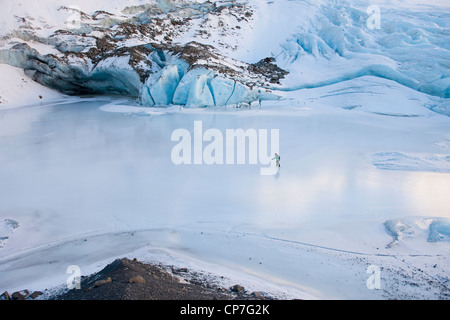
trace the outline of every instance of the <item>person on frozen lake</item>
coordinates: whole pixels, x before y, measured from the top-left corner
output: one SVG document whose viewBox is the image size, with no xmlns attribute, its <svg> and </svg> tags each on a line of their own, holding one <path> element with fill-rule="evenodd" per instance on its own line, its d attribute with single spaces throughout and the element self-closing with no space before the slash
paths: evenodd
<svg viewBox="0 0 450 320">
<path fill-rule="evenodd" d="M 275 157 L 271 160 L 276 160 L 276 165 L 279 169 L 280 165 L 280 161 L 281 157 L 276 153 L 275 152 Z"/>
</svg>

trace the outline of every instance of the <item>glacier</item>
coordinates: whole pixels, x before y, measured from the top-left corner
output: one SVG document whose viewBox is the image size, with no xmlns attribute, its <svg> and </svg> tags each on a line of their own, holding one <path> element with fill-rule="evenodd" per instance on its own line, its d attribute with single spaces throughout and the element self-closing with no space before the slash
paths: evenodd
<svg viewBox="0 0 450 320">
<path fill-rule="evenodd" d="M 232 4 L 226 1 L 203 2 L 161 1 L 141 6 L 130 6 L 119 15 L 100 11 L 82 12 L 79 28 L 59 28 L 40 29 L 33 20 L 25 21 L 28 31 L 12 22 L 5 29 L 5 39 L 11 39 L 10 43 L 0 49 L 0 61 L 24 69 L 33 80 L 67 94 L 115 94 L 135 97 L 143 106 L 167 106 L 173 104 L 191 107 L 234 105 L 269 99 L 276 100 L 281 96 L 276 92 L 297 91 L 326 86 L 368 76 L 394 81 L 404 86 L 437 98 L 433 102 L 424 106 L 434 112 L 450 115 L 450 87 L 449 14 L 432 5 L 401 6 L 380 2 L 381 24 L 379 28 L 369 29 L 370 14 L 364 1 L 354 0 L 341 2 L 281 0 L 277 3 L 252 1 Z M 255 62 L 268 56 L 275 64 L 288 72 L 287 77 L 270 76 L 271 68 L 257 70 Z M 42 47 L 51 48 L 52 54 L 40 53 Z M 255 10 L 260 12 L 260 16 L 252 14 Z M 61 19 L 66 8 L 60 10 Z M 25 46 L 32 45 L 40 50 Z"/>
<path fill-rule="evenodd" d="M 180 77 L 179 70 L 177 65 L 170 65 L 161 70 L 161 74 L 160 74 L 155 83 L 155 79 L 151 77 L 147 80 L 142 89 L 140 98 L 143 105 L 168 105 L 172 103 L 173 98 L 177 85 L 180 81 Z"/>
<path fill-rule="evenodd" d="M 236 17 L 235 27 L 244 28 L 251 18 L 250 6 L 244 3 L 221 1 L 199 3 L 181 1 L 160 1 L 126 7 L 119 14 L 100 10 L 85 12 L 78 8 L 62 6 L 54 9 L 56 17 L 43 15 L 52 21 L 62 21 L 67 13 L 79 20 L 76 24 L 67 22 L 43 27 L 34 23 L 33 12 L 26 7 L 21 25 L 7 18 L 2 33 L 5 40 L 0 48 L 0 62 L 24 69 L 29 77 L 39 83 L 68 95 L 98 95 L 111 94 L 133 97 L 144 106 L 168 106 L 172 104 L 190 107 L 219 106 L 230 104 L 235 105 L 266 99 L 279 99 L 276 95 L 267 93 L 267 88 L 261 90 L 270 80 L 270 72 L 252 68 L 252 63 L 230 58 L 218 50 L 216 46 L 204 43 L 196 37 L 176 42 L 196 27 L 191 21 L 199 22 L 209 17 L 223 21 L 230 15 Z M 36 12 L 43 14 L 37 7 Z"/>
<path fill-rule="evenodd" d="M 277 100 L 279 97 L 261 88 L 251 88 L 234 79 L 221 75 L 202 67 L 190 69 L 186 62 L 178 60 L 178 64 L 173 64 L 167 65 L 156 75 L 150 76 L 142 87 L 139 99 L 140 103 L 145 106 L 157 106 L 182 105 L 188 107 L 202 107 L 215 106 L 238 105 L 242 103 L 250 104 L 251 102 L 259 100 Z"/>
<path fill-rule="evenodd" d="M 427 3 L 419 5 L 393 4 L 382 1 L 376 4 L 380 12 L 381 22 L 379 28 L 369 28 L 368 23 L 372 13 L 367 12 L 368 4 L 362 1 L 323 2 L 309 3 L 282 1 L 282 5 L 287 8 L 281 13 L 295 20 L 294 12 L 303 11 L 308 18 L 300 18 L 297 25 L 286 32 L 278 50 L 274 54 L 279 65 L 290 73 L 280 90 L 291 91 L 322 87 L 368 76 L 394 81 L 404 86 L 429 95 L 436 102 L 423 106 L 435 112 L 450 115 L 450 107 L 448 100 L 450 96 L 450 46 L 450 16 L 447 10 Z"/>
<path fill-rule="evenodd" d="M 189 107 L 205 107 L 209 105 L 214 105 L 213 97 L 207 83 L 209 78 L 204 74 L 199 74 L 194 80 L 191 84 L 189 92 L 188 100 L 186 105 Z"/>
<path fill-rule="evenodd" d="M 0 60 L 16 67 L 23 68 L 31 78 L 38 82 L 67 94 L 117 94 L 138 97 L 138 101 L 145 106 L 168 106 L 172 104 L 183 105 L 189 107 L 196 107 L 234 105 L 241 103 L 250 103 L 257 100 L 275 100 L 279 97 L 261 88 L 254 89 L 229 75 L 220 73 L 201 66 L 190 66 L 188 62 L 166 51 L 155 49 L 150 45 L 134 47 L 133 50 L 141 50 L 146 53 L 151 52 L 145 56 L 145 62 L 151 66 L 149 74 L 142 84 L 141 80 L 143 75 L 130 65 L 131 56 L 127 54 L 110 56 L 100 61 L 94 66 L 80 59 L 74 63 L 68 63 L 47 55 L 43 55 L 27 44 L 18 44 L 7 50 L 0 50 Z"/>
<path fill-rule="evenodd" d="M 131 0 L 125 5 L 120 1 L 80 1 L 79 28 L 69 28 L 65 22 L 72 0 L 42 0 L 36 3 L 20 1 L 6 3 L 0 17 L 0 80 L 0 275 L 0 288 L 10 290 L 29 288 L 41 289 L 65 283 L 67 265 L 78 264 L 86 274 L 118 255 L 127 255 L 224 275 L 234 275 L 256 287 L 269 282 L 279 284 L 284 295 L 291 290 L 290 298 L 410 299 L 423 298 L 448 298 L 449 252 L 450 163 L 449 36 L 450 5 L 436 0 L 373 1 L 381 10 L 381 28 L 368 28 L 367 0 L 279 0 L 275 1 Z M 203 121 L 204 128 L 256 130 L 279 129 L 282 167 L 276 176 L 261 176 L 260 166 L 175 165 L 171 160 L 170 134 L 181 128 L 191 128 L 195 121 Z M 368 265 L 382 266 L 382 290 L 367 290 Z M 49 87 L 59 91 L 52 102 Z M 11 100 L 18 106 L 7 110 Z M 18 95 L 34 99 L 18 99 Z"/>
</svg>

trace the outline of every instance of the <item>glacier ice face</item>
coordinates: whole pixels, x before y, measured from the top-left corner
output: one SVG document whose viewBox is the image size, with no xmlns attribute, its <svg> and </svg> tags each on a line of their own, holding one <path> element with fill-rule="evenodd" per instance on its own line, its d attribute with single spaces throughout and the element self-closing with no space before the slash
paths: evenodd
<svg viewBox="0 0 450 320">
<path fill-rule="evenodd" d="M 211 92 L 213 96 L 215 105 L 224 106 L 222 105 L 227 105 L 234 91 L 236 84 L 235 80 L 219 77 L 215 77 L 210 79 L 208 83 Z"/>
<path fill-rule="evenodd" d="M 167 51 L 151 48 L 139 47 L 128 49 L 137 51 L 143 56 L 148 67 L 148 74 L 142 83 L 143 72 L 140 73 L 138 68 L 131 65 L 132 59 L 131 54 L 121 54 L 113 55 L 101 60 L 94 66 L 82 59 L 69 62 L 41 54 L 24 43 L 9 50 L 0 50 L 0 60 L 17 67 L 26 69 L 29 76 L 40 83 L 68 94 L 102 94 L 106 93 L 123 94 L 138 97 L 141 104 L 145 106 L 167 106 L 173 104 L 191 107 L 220 106 L 251 102 L 260 99 L 274 99 L 278 97 L 259 90 L 254 90 L 235 79 L 235 75 L 222 74 L 216 71 L 200 66 L 192 66 L 186 61 Z M 146 55 L 148 50 L 152 50 L 150 54 Z"/>
<path fill-rule="evenodd" d="M 200 74 L 191 83 L 191 87 L 190 87 L 188 99 L 186 105 L 188 107 L 205 107 L 214 105 L 214 100 L 208 85 L 208 78 L 206 74 Z"/>
<path fill-rule="evenodd" d="M 215 106 L 236 105 L 242 103 L 250 103 L 257 100 L 276 100 L 278 97 L 261 89 L 252 89 L 236 80 L 226 77 L 215 72 L 202 67 L 192 68 L 186 72 L 187 66 L 179 63 L 176 65 L 170 65 L 166 66 L 156 75 L 154 74 L 149 77 L 141 89 L 140 98 L 141 104 L 145 106 L 167 106 L 172 104 L 181 105 L 188 107 L 200 107 Z M 182 71 L 180 72 L 180 64 Z"/>
<path fill-rule="evenodd" d="M 155 105 L 167 105 L 171 104 L 177 85 L 180 81 L 180 77 L 177 65 L 169 65 L 163 69 L 160 76 L 154 84 L 148 89 Z"/>
<path fill-rule="evenodd" d="M 8 50 L 0 50 L 0 62 L 24 69 L 26 74 L 39 83 L 67 94 L 101 94 L 105 93 L 114 94 L 122 94 L 138 96 L 141 85 L 140 75 L 129 64 L 130 56 L 118 56 L 106 58 L 98 63 L 95 67 L 88 63 L 82 58 L 72 61 L 65 61 L 50 55 L 42 55 L 35 49 L 26 44 L 18 44 Z"/>
<path fill-rule="evenodd" d="M 252 94 L 252 90 L 238 81 L 231 79 L 218 76 L 212 79 L 208 82 L 209 84 L 210 90 L 213 96 L 214 105 L 219 106 L 232 105 L 236 105 L 242 103 L 249 103 L 253 101 L 258 100 L 258 95 Z"/>
<path fill-rule="evenodd" d="M 247 103 L 251 102 L 250 93 L 247 87 L 242 84 L 238 82 L 236 82 L 231 96 L 230 97 L 227 102 L 227 104 L 238 104 L 241 102 Z"/>
<path fill-rule="evenodd" d="M 235 104 L 257 100 L 259 94 L 251 89 L 256 86 L 266 86 L 268 82 L 279 83 L 280 75 L 238 60 L 219 50 L 233 47 L 226 40 L 232 35 L 239 34 L 252 20 L 253 10 L 246 2 L 214 1 L 199 2 L 163 0 L 124 8 L 119 15 L 105 11 L 81 11 L 80 27 L 74 28 L 66 24 L 62 28 L 45 25 L 35 25 L 36 17 L 30 12 L 23 15 L 31 17 L 18 22 L 6 35 L 0 50 L 0 61 L 26 70 L 26 74 L 39 83 L 69 95 L 92 94 L 115 94 L 135 97 L 142 105 L 149 106 L 186 105 L 191 107 Z M 221 23 L 222 42 L 198 40 L 197 35 L 191 36 L 192 31 L 203 31 L 209 26 L 206 15 Z M 47 19 L 62 18 L 61 14 L 72 10 L 62 6 L 54 13 L 55 17 L 44 16 L 39 22 L 43 24 Z M 232 24 L 222 23 L 232 15 Z"/>
<path fill-rule="evenodd" d="M 205 77 L 213 76 L 213 72 L 210 71 L 204 68 L 195 68 L 188 71 L 183 77 L 180 81 L 175 91 L 173 99 L 173 103 L 179 105 L 187 105 L 188 103 L 192 85 L 196 82 L 197 78 L 204 75 Z"/>
<path fill-rule="evenodd" d="M 146 80 L 142 86 L 140 91 L 139 100 L 142 105 L 149 106 L 167 106 L 173 103 L 174 97 L 177 89 L 189 66 L 187 62 L 176 58 L 166 52 L 159 50 L 153 52 L 149 55 L 154 71 Z"/>
</svg>

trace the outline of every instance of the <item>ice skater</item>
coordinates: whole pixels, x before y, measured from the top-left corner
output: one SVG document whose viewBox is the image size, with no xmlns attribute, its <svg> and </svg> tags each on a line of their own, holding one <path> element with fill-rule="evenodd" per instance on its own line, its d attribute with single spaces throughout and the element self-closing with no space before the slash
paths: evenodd
<svg viewBox="0 0 450 320">
<path fill-rule="evenodd" d="M 276 153 L 275 152 L 275 157 L 271 160 L 276 160 L 276 165 L 279 169 L 280 167 L 280 161 L 281 157 Z"/>
</svg>

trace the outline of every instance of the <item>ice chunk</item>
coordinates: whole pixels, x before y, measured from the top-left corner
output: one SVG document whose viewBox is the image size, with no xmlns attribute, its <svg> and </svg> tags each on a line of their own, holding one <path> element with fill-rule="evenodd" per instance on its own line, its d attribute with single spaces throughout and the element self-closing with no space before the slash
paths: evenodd
<svg viewBox="0 0 450 320">
<path fill-rule="evenodd" d="M 151 97 L 150 88 L 145 85 L 143 85 L 139 96 L 140 104 L 142 104 L 144 106 L 154 106 L 155 104 L 155 103 L 152 96 Z"/>
<path fill-rule="evenodd" d="M 196 68 L 188 71 L 182 78 L 175 91 L 173 99 L 173 103 L 181 105 L 187 105 L 189 96 L 191 89 L 192 85 L 196 82 L 198 75 L 205 75 L 209 77 L 213 77 L 213 73 L 207 69 L 201 68 Z"/>
<path fill-rule="evenodd" d="M 238 82 L 236 82 L 232 94 L 228 100 L 227 104 L 238 104 L 242 102 L 247 102 L 247 103 L 252 102 L 250 101 L 254 99 L 249 99 L 249 96 L 247 96 L 249 90 L 248 87 L 247 87 L 242 84 Z"/>
<path fill-rule="evenodd" d="M 4 222 L 4 227 L 7 229 L 11 230 L 11 231 L 19 227 L 19 223 L 17 221 L 10 219 L 5 219 Z"/>
<path fill-rule="evenodd" d="M 429 232 L 428 239 L 426 239 L 430 242 L 447 241 L 449 241 L 450 239 L 450 220 L 448 219 L 436 219 L 438 220 L 433 220 L 429 227 Z"/>
<path fill-rule="evenodd" d="M 141 104 L 145 106 L 166 106 L 172 104 L 175 92 L 188 67 L 188 63 L 182 60 L 175 58 L 160 51 L 155 51 L 150 56 L 153 62 L 154 69 L 152 74 L 147 79 L 141 89 L 139 96 Z"/>
<path fill-rule="evenodd" d="M 5 244 L 9 238 L 10 237 L 5 236 L 1 236 L 3 237 L 0 237 L 0 248 L 3 248 Z"/>
<path fill-rule="evenodd" d="M 160 70 L 157 73 L 150 76 L 142 87 L 140 94 L 140 100 L 141 104 L 147 106 L 163 105 L 167 105 L 172 104 L 173 96 L 180 80 L 180 76 L 179 71 L 177 65 L 169 65 Z"/>
<path fill-rule="evenodd" d="M 219 77 L 213 77 L 209 82 L 209 87 L 214 99 L 215 105 L 219 106 L 223 106 L 228 104 L 230 98 L 234 91 L 236 81 L 231 79 Z"/>
<path fill-rule="evenodd" d="M 155 105 L 164 105 L 166 106 L 172 103 L 173 97 L 176 89 L 180 80 L 178 69 L 178 65 L 169 65 L 163 69 L 159 78 L 149 89 L 151 96 Z"/>
<path fill-rule="evenodd" d="M 214 106 L 214 101 L 211 92 L 207 83 L 208 81 L 208 76 L 205 74 L 200 74 L 190 88 L 188 100 L 186 104 L 187 107 L 199 107 Z"/>
<path fill-rule="evenodd" d="M 187 66 L 172 60 L 173 64 L 166 66 L 155 75 L 151 75 L 141 89 L 140 98 L 140 103 L 147 106 L 170 105 L 168 104 L 184 105 L 188 107 L 198 107 L 217 106 L 234 105 L 242 103 L 250 103 L 256 100 L 272 100 L 278 98 L 260 89 L 251 90 L 249 87 L 236 80 L 215 74 L 215 72 L 204 68 L 195 68 L 186 72 Z"/>
<path fill-rule="evenodd" d="M 398 241 L 405 237 L 406 236 L 411 236 L 415 234 L 414 230 L 408 225 L 403 222 L 399 220 L 389 220 L 385 222 L 384 221 L 384 225 L 389 234 L 393 236 L 393 241 L 389 243 L 386 247 L 389 248 L 398 243 Z"/>
<path fill-rule="evenodd" d="M 440 79 L 430 83 L 422 85 L 419 89 L 423 92 L 431 94 L 436 96 L 440 96 L 444 98 L 450 98 L 450 77 L 445 77 L 447 78 Z"/>
</svg>

